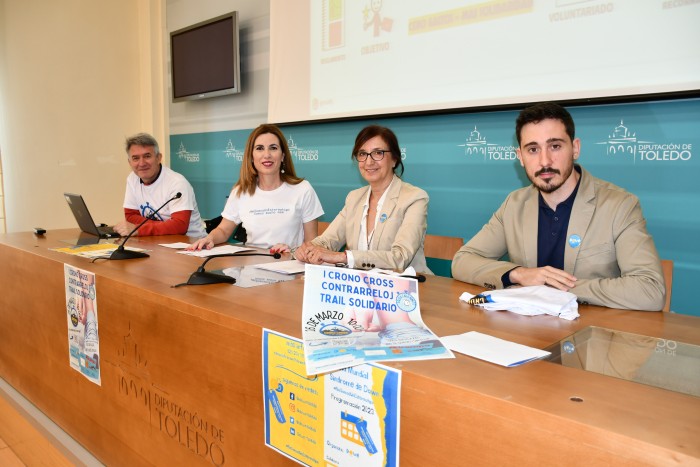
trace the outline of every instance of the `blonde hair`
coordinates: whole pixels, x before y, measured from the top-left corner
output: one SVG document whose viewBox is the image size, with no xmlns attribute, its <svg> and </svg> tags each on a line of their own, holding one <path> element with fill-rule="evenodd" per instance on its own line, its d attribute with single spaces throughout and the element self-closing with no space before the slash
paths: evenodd
<svg viewBox="0 0 700 467">
<path fill-rule="evenodd" d="M 266 134 L 274 134 L 278 139 L 283 155 L 281 167 L 285 172 L 279 174 L 282 181 L 292 185 L 298 184 L 304 179 L 297 176 L 294 167 L 287 141 L 282 132 L 277 126 L 270 124 L 262 124 L 253 130 L 247 141 L 240 171 L 239 179 L 233 187 L 237 189 L 237 197 L 244 193 L 253 195 L 257 187 L 257 182 L 258 176 L 253 161 L 253 151 L 256 139 L 261 135 Z"/>
</svg>

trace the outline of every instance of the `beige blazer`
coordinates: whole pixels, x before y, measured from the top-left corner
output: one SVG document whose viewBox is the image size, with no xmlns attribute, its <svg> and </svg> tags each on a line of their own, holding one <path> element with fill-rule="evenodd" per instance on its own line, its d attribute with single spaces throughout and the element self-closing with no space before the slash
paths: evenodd
<svg viewBox="0 0 700 467">
<path fill-rule="evenodd" d="M 646 223 L 637 197 L 614 185 L 591 176 L 587 171 L 581 168 L 581 181 L 572 209 L 567 235 L 563 269 L 577 277 L 577 285 L 569 291 L 577 295 L 580 302 L 617 308 L 641 310 L 662 310 L 665 298 L 665 286 L 659 257 L 652 238 L 646 230 Z M 537 268 L 538 202 L 538 191 L 533 185 L 512 192 L 485 226 L 456 253 L 452 265 L 452 274 L 456 279 L 493 289 L 503 287 L 501 276 L 517 266 Z M 581 238 L 580 245 L 572 245 L 569 241 L 574 234 Z M 508 260 L 501 261 L 505 254 Z"/>
<path fill-rule="evenodd" d="M 311 242 L 315 244 L 334 251 L 340 251 L 344 246 L 353 253 L 356 268 L 368 269 L 375 268 L 389 269 L 399 271 L 405 270 L 410 264 L 418 273 L 431 273 L 426 264 L 423 247 L 427 224 L 427 213 L 429 198 L 425 191 L 407 183 L 395 176 L 383 205 L 368 251 L 358 251 L 357 247 L 365 201 L 369 187 L 365 187 L 351 191 L 346 198 L 344 207 L 323 233 Z"/>
</svg>

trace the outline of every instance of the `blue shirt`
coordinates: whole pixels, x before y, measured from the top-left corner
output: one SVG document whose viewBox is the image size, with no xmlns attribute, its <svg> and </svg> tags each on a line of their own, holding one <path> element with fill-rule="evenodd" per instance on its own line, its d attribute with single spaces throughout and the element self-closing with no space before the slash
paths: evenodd
<svg viewBox="0 0 700 467">
<path fill-rule="evenodd" d="M 538 267 L 550 266 L 563 270 L 567 231 L 573 205 L 581 180 L 580 176 L 576 186 L 568 198 L 557 205 L 556 210 L 552 210 L 544 200 L 541 193 L 538 194 L 539 211 L 538 220 L 537 263 Z M 514 268 L 502 275 L 502 281 L 504 288 L 514 285 L 509 278 L 509 274 Z M 573 167 L 580 174 L 582 170 L 577 166 Z"/>
<path fill-rule="evenodd" d="M 564 201 L 558 204 L 555 211 L 548 206 L 540 192 L 539 197 L 537 267 L 551 266 L 558 269 L 564 269 L 564 257 L 566 242 L 566 236 L 572 208 L 579 187 L 580 177 L 579 182 L 570 196 Z"/>
</svg>

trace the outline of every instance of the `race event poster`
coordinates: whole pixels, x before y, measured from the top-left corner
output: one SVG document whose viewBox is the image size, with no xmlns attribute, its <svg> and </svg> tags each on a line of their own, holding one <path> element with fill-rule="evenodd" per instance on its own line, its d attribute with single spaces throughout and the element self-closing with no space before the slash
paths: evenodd
<svg viewBox="0 0 700 467">
<path fill-rule="evenodd" d="M 70 366 L 82 374 L 97 385 L 101 385 L 99 347 L 98 322 L 95 280 L 95 274 L 64 263 L 69 355 Z"/>
<path fill-rule="evenodd" d="M 422 321 L 418 293 L 418 281 L 414 278 L 342 268 L 311 265 L 306 264 L 302 324 L 302 332 L 307 375 L 314 375 L 369 362 L 396 360 L 415 360 L 445 358 L 455 358 L 452 353 Z"/>
<path fill-rule="evenodd" d="M 302 341 L 264 328 L 263 333 L 263 385 L 265 412 L 265 444 L 301 464 L 309 466 L 398 466 L 401 371 L 377 364 L 364 364 L 322 375 L 306 376 Z"/>
</svg>

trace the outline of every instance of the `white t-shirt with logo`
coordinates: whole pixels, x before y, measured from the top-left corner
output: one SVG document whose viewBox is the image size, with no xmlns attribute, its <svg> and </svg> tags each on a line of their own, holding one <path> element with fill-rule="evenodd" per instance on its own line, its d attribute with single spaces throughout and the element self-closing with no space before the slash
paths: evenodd
<svg viewBox="0 0 700 467">
<path fill-rule="evenodd" d="M 163 165 L 159 177 L 151 185 L 144 185 L 138 176 L 132 172 L 128 176 L 124 203 L 123 208 L 138 210 L 143 217 L 147 217 L 178 192 L 182 194 L 179 199 L 175 199 L 163 207 L 156 215 L 156 219 L 166 221 L 171 218 L 172 213 L 187 210 L 191 211 L 190 222 L 186 235 L 199 238 L 206 236 L 204 223 L 200 215 L 197 205 L 193 188 L 184 176 Z"/>
<path fill-rule="evenodd" d="M 257 188 L 252 196 L 244 192 L 238 198 L 237 194 L 238 188 L 234 188 L 229 197 L 222 213 L 223 217 L 237 224 L 242 222 L 247 234 L 247 245 L 263 248 L 269 248 L 278 243 L 284 243 L 295 249 L 304 242 L 303 224 L 318 218 L 324 213 L 319 199 L 309 181 L 305 180 L 296 185 L 285 183 L 273 191 L 265 191 Z"/>
</svg>

